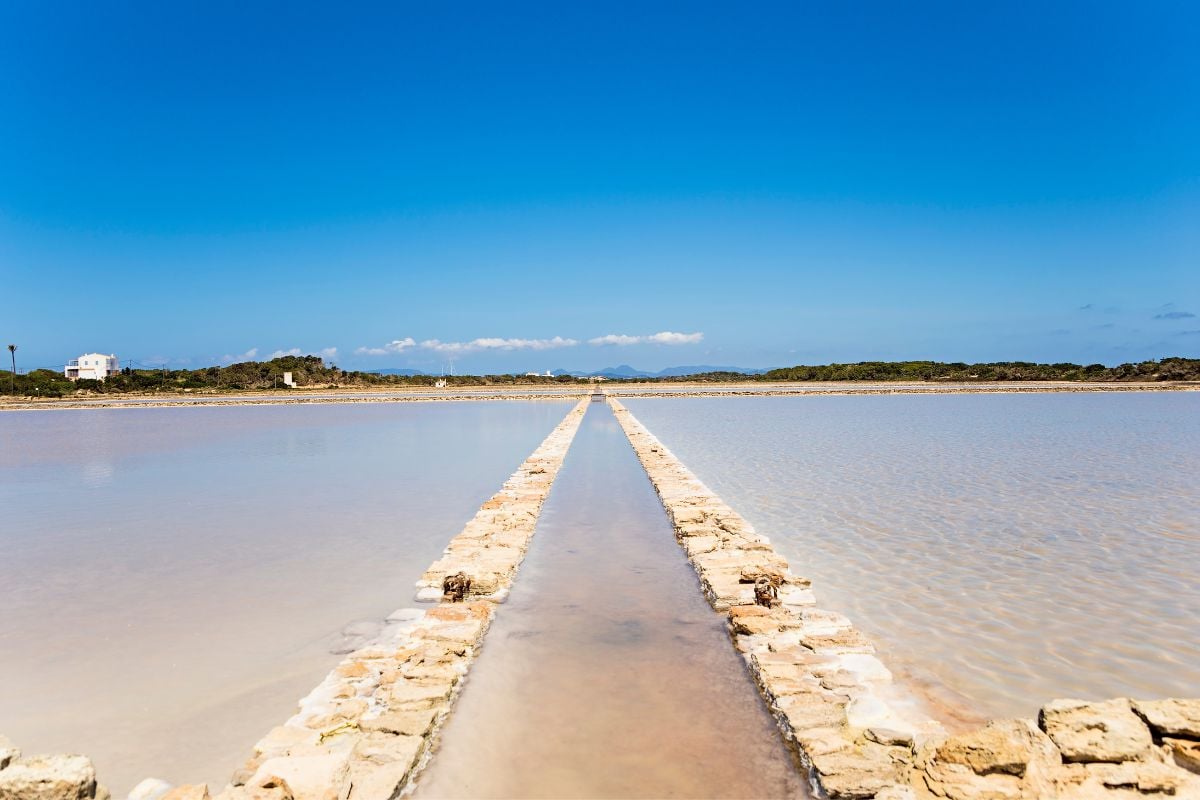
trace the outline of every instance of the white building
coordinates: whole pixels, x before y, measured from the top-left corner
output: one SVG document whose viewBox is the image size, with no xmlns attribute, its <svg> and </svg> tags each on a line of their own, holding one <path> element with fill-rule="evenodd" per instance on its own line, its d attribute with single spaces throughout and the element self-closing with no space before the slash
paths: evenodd
<svg viewBox="0 0 1200 800">
<path fill-rule="evenodd" d="M 107 376 L 120 372 L 119 359 L 113 354 L 88 353 L 68 362 L 64 369 L 64 376 L 71 380 L 84 379 L 91 379 L 104 380 Z"/>
</svg>

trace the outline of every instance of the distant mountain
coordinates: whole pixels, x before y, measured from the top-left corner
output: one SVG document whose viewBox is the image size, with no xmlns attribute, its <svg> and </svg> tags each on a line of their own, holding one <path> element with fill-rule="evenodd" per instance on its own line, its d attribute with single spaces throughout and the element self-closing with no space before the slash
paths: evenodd
<svg viewBox="0 0 1200 800">
<path fill-rule="evenodd" d="M 700 365 L 698 366 L 690 366 L 670 367 L 656 373 L 656 377 L 684 376 L 716 372 L 727 372 L 751 375 L 764 374 L 770 370 L 763 368 L 746 368 L 726 366 L 718 366 Z"/>
<path fill-rule="evenodd" d="M 609 378 L 638 378 L 679 377 L 714 372 L 729 372 L 749 375 L 766 373 L 767 369 L 701 365 L 670 367 L 657 372 L 649 372 L 637 369 L 629 365 L 621 365 L 594 371 L 571 371 L 560 369 L 551 371 L 553 375 L 589 376 L 594 375 L 603 376 Z"/>
<path fill-rule="evenodd" d="M 606 377 L 621 378 L 646 377 L 653 377 L 654 373 L 638 370 L 628 365 L 623 364 L 616 367 L 611 367 L 603 369 L 590 374 L 601 375 Z"/>
</svg>

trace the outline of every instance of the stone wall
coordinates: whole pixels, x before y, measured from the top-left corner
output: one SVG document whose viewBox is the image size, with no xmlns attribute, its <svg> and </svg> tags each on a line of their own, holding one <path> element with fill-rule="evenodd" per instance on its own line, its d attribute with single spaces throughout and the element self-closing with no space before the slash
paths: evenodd
<svg viewBox="0 0 1200 800">
<path fill-rule="evenodd" d="M 1100 703 L 1060 700 L 1043 708 L 1039 720 L 996 720 L 976 732 L 950 737 L 912 701 L 898 691 L 870 641 L 840 614 L 818 608 L 809 580 L 792 573 L 788 564 L 752 526 L 706 487 L 615 398 L 608 401 L 657 491 L 713 608 L 727 615 L 732 641 L 744 658 L 783 735 L 809 773 L 817 797 L 892 800 L 923 798 L 971 799 L 1199 796 L 1200 780 L 1192 773 L 1200 768 L 1200 700 L 1135 701 L 1117 700 Z"/>
</svg>

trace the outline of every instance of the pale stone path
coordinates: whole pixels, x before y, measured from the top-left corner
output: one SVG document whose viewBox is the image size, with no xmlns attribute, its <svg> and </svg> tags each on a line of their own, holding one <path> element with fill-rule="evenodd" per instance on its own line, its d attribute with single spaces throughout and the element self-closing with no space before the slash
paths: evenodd
<svg viewBox="0 0 1200 800">
<path fill-rule="evenodd" d="M 722 618 L 709 608 L 645 473 L 606 404 L 591 405 L 539 521 L 537 534 L 508 600 L 493 625 L 429 766 L 417 781 L 417 798 L 636 797 L 804 797 L 806 786 L 741 660 L 730 646 Z"/>
</svg>

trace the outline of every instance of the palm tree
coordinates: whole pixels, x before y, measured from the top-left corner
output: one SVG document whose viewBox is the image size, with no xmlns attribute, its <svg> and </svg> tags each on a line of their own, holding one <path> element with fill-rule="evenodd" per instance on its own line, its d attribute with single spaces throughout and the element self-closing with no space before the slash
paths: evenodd
<svg viewBox="0 0 1200 800">
<path fill-rule="evenodd" d="M 10 393 L 15 394 L 15 377 L 16 373 L 15 360 L 15 353 L 17 349 L 17 345 L 13 344 L 9 344 L 8 347 L 12 361 L 12 371 L 10 379 Z"/>
</svg>

